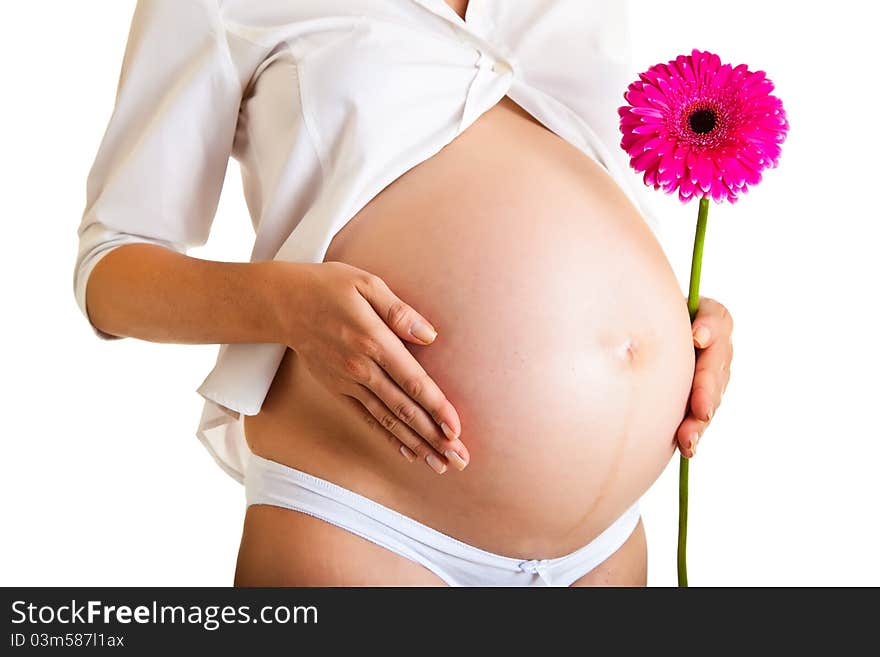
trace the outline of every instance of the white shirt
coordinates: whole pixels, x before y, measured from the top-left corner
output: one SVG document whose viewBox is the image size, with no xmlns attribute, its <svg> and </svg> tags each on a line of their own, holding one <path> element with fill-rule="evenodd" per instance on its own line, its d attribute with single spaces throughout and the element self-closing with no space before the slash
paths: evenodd
<svg viewBox="0 0 880 657">
<path fill-rule="evenodd" d="M 79 246 L 74 275 L 75 298 L 87 320 L 85 290 L 92 268 L 109 251 L 126 243 L 155 243 L 182 253 L 207 241 L 230 156 L 239 161 L 244 191 L 256 235 L 251 261 L 282 260 L 320 263 L 334 235 L 385 186 L 433 155 L 506 95 L 553 131 L 601 164 L 623 189 L 654 231 L 658 228 L 645 189 L 620 147 L 617 111 L 630 78 L 626 3 L 603 0 L 470 0 L 464 21 L 442 0 L 138 0 L 125 53 L 115 107 L 88 178 L 86 206 L 78 232 Z M 196 433 L 226 472 L 241 482 L 247 450 L 241 417 L 258 413 L 287 346 L 276 343 L 220 345 L 216 363 L 197 391 L 206 400 Z M 92 326 L 103 339 L 116 338 Z"/>
</svg>

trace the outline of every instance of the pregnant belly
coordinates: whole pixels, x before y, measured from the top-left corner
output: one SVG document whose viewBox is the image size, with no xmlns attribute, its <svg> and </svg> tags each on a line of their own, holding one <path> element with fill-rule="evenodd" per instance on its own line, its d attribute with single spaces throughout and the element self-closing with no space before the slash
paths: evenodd
<svg viewBox="0 0 880 657">
<path fill-rule="evenodd" d="M 324 259 L 345 262 L 380 276 L 398 296 L 427 317 L 439 331 L 432 346 L 405 345 L 458 410 L 471 461 L 467 469 L 438 476 L 420 464 L 409 464 L 374 435 L 359 416 L 316 383 L 289 349 L 259 415 L 246 419 L 247 437 L 253 451 L 341 484 L 468 543 L 510 556 L 557 557 L 585 544 L 604 529 L 652 484 L 674 453 L 674 433 L 683 416 L 693 375 L 694 355 L 685 299 L 657 241 L 619 188 L 597 163 L 534 121 L 506 98 L 435 156 L 411 170 L 380 193 L 336 235 Z"/>
</svg>

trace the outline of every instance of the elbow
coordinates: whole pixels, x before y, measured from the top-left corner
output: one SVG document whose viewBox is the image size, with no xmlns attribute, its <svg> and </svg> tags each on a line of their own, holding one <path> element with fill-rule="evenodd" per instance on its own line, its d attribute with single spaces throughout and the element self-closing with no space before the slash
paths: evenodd
<svg viewBox="0 0 880 657">
<path fill-rule="evenodd" d="M 183 244 L 146 236 L 119 231 L 99 222 L 93 222 L 82 227 L 79 232 L 79 246 L 73 274 L 73 291 L 77 305 L 94 335 L 103 340 L 117 340 L 125 336 L 113 334 L 97 326 L 88 310 L 88 299 L 89 283 L 98 263 L 111 252 L 124 245 L 136 243 L 148 243 L 185 253 L 186 249 Z"/>
<path fill-rule="evenodd" d="M 117 340 L 124 337 L 107 332 L 96 325 L 88 311 L 88 283 L 97 264 L 108 254 L 123 244 L 108 244 L 101 248 L 93 249 L 81 254 L 77 259 L 73 277 L 73 290 L 77 305 L 94 335 L 103 340 Z"/>
</svg>

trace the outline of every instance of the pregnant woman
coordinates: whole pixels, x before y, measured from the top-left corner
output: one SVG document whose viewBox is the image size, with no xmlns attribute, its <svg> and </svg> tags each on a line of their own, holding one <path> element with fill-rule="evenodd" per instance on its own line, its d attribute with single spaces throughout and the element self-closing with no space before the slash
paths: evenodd
<svg viewBox="0 0 880 657">
<path fill-rule="evenodd" d="M 706 298 L 692 327 L 682 294 L 619 149 L 615 110 L 628 77 L 626 6 L 599 0 L 335 0 L 142 0 L 137 4 L 112 117 L 90 173 L 74 283 L 77 300 L 98 337 L 220 345 L 217 363 L 198 390 L 206 401 L 197 434 L 224 470 L 245 485 L 247 508 L 235 579 L 237 585 L 644 585 L 647 550 L 637 502 L 679 448 L 690 458 L 726 387 L 731 356 L 731 320 L 723 306 Z M 238 161 L 256 238 L 250 262 L 216 262 L 185 255 L 208 238 L 230 155 Z"/>
</svg>

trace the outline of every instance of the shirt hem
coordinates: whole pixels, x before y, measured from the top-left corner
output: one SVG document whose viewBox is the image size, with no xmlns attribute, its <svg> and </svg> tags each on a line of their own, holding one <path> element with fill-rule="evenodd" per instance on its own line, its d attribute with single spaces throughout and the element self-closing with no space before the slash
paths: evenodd
<svg viewBox="0 0 880 657">
<path fill-rule="evenodd" d="M 211 455 L 217 464 L 223 471 L 234 479 L 240 484 L 244 485 L 244 473 L 231 466 L 223 459 L 215 449 L 212 442 L 207 436 L 201 426 L 196 432 L 196 436 Z"/>
</svg>

